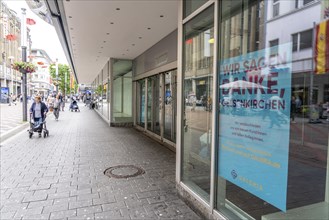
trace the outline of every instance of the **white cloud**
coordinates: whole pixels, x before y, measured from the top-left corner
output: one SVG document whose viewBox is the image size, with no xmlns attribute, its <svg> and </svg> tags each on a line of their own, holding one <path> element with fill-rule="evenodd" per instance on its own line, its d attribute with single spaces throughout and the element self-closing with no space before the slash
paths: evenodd
<svg viewBox="0 0 329 220">
<path fill-rule="evenodd" d="M 27 13 L 26 17 L 31 18 L 36 21 L 36 25 L 27 25 L 30 30 L 32 41 L 32 48 L 42 49 L 46 51 L 52 60 L 55 61 L 58 57 L 59 62 L 67 64 L 68 63 L 60 42 L 54 27 L 49 24 L 40 18 L 31 11 L 28 6 L 25 0 L 6 0 L 4 1 L 10 9 L 14 10 L 19 18 L 21 17 L 21 8 L 27 8 Z"/>
</svg>

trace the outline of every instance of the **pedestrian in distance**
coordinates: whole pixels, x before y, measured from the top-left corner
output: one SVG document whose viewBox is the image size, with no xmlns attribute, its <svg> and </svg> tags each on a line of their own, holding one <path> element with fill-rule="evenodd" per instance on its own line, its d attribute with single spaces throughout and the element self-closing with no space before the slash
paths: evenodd
<svg viewBox="0 0 329 220">
<path fill-rule="evenodd" d="M 54 100 L 53 105 L 53 113 L 55 117 L 55 120 L 58 121 L 60 108 L 61 106 L 60 97 L 59 93 Z"/>
<path fill-rule="evenodd" d="M 41 124 L 41 128 L 39 133 L 39 137 L 41 137 L 42 125 L 42 123 L 45 119 L 46 115 L 48 111 L 48 109 L 45 103 L 41 101 L 41 98 L 38 94 L 36 97 L 35 95 L 35 100 L 31 106 L 30 111 L 30 113 L 34 121 L 34 123 L 39 123 Z"/>
<path fill-rule="evenodd" d="M 15 96 L 11 93 L 9 96 L 9 106 L 11 106 L 11 104 L 17 105 L 16 104 L 16 96 Z"/>
<path fill-rule="evenodd" d="M 54 98 L 53 96 L 55 95 L 50 95 L 47 100 L 47 107 L 48 107 L 50 112 L 54 111 L 53 110 Z"/>
</svg>

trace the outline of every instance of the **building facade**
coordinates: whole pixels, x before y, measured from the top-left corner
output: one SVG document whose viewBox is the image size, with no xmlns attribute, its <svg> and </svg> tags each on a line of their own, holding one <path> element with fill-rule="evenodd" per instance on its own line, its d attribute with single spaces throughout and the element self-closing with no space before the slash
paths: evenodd
<svg viewBox="0 0 329 220">
<path fill-rule="evenodd" d="M 19 50 L 20 42 L 20 20 L 15 12 L 9 9 L 2 0 L 0 3 L 0 17 L 1 21 L 0 26 L 1 44 L 0 46 L 2 55 L 1 58 L 1 68 L 0 66 L 1 73 L 0 77 L 1 83 L 1 87 L 8 88 L 8 94 L 12 93 L 17 94 L 21 93 L 21 77 L 20 73 L 16 71 L 11 68 L 11 64 L 15 61 L 20 60 L 21 54 Z M 12 38 L 8 37 L 8 35 L 12 35 Z"/>
<path fill-rule="evenodd" d="M 41 49 L 32 49 L 30 54 L 30 58 L 31 62 L 37 66 L 36 72 L 32 73 L 29 85 L 29 90 L 30 88 L 29 94 L 33 94 L 37 93 L 46 97 L 47 96 L 53 91 L 54 91 L 54 86 L 51 82 L 51 78 L 49 68 L 50 66 L 53 62 L 45 51 Z"/>
<path fill-rule="evenodd" d="M 167 6 L 178 10 L 176 25 L 171 26 L 164 35 L 140 52 L 129 57 L 126 55 L 138 45 L 133 40 L 121 48 L 113 44 L 105 48 L 122 49 L 117 54 L 106 56 L 90 81 L 99 103 L 96 111 L 111 126 L 132 126 L 176 152 L 176 185 L 181 197 L 203 217 L 211 219 L 329 219 L 329 183 L 329 119 L 329 75 L 327 71 L 315 72 L 315 67 L 322 64 L 314 62 L 319 58 L 317 42 L 328 42 L 329 34 L 320 28 L 326 26 L 325 11 L 329 11 L 328 1 L 314 0 L 285 1 L 281 0 L 221 0 L 182 0 L 171 6 L 168 0 Z M 80 39 L 89 46 L 75 46 L 68 41 L 78 45 L 77 28 L 72 26 L 69 33 L 57 28 L 59 36 L 65 36 L 68 40 L 62 43 L 73 54 L 70 58 L 77 71 L 82 64 L 78 59 L 85 54 L 75 52 L 90 48 L 91 42 Z M 69 26 L 72 19 L 81 18 L 73 10 L 91 10 L 67 2 L 59 6 L 61 17 L 69 21 L 62 26 Z M 112 2 L 92 5 L 101 12 L 101 7 L 114 12 L 131 8 L 138 10 L 137 5 L 116 5 Z M 103 39 L 92 45 L 102 48 L 93 51 L 96 64 L 106 52 L 103 46 L 108 42 Z M 124 43 L 135 33 L 128 31 Z M 115 34 L 108 32 L 108 35 L 119 41 Z M 155 23 L 164 29 L 165 25 L 161 22 Z M 135 40 L 143 40 L 139 32 Z M 85 75 L 76 71 L 77 77 Z M 158 7 L 154 6 L 152 11 L 157 11 Z M 327 52 L 324 60 L 329 60 Z M 143 12 L 142 18 L 149 15 Z M 159 18 L 166 17 L 158 13 Z M 121 26 L 121 32 L 127 31 Z"/>
</svg>

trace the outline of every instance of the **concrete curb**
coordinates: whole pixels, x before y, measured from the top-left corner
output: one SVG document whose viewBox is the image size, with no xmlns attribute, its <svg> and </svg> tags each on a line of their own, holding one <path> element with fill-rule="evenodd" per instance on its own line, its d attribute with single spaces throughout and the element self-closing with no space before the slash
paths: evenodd
<svg viewBox="0 0 329 220">
<path fill-rule="evenodd" d="M 24 123 L 20 125 L 0 135 L 0 141 L 1 143 L 13 136 L 14 136 L 25 129 L 29 127 L 29 122 L 22 122 Z"/>
</svg>

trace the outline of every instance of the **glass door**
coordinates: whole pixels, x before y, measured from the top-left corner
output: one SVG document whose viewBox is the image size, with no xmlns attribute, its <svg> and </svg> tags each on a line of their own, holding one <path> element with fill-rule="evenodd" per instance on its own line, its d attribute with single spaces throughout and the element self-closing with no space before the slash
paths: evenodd
<svg viewBox="0 0 329 220">
<path fill-rule="evenodd" d="M 145 124 L 145 79 L 144 79 L 137 82 L 137 90 L 138 88 L 137 97 L 137 124 L 144 128 Z"/>
<path fill-rule="evenodd" d="M 147 130 L 151 131 L 159 135 L 160 135 L 160 84 L 160 75 L 158 75 L 147 78 L 148 82 L 147 83 Z"/>
<path fill-rule="evenodd" d="M 169 140 L 175 142 L 176 136 L 176 82 L 177 72 L 178 71 L 174 70 L 163 74 L 164 78 L 164 98 L 164 130 L 164 138 L 165 138 Z"/>
</svg>

